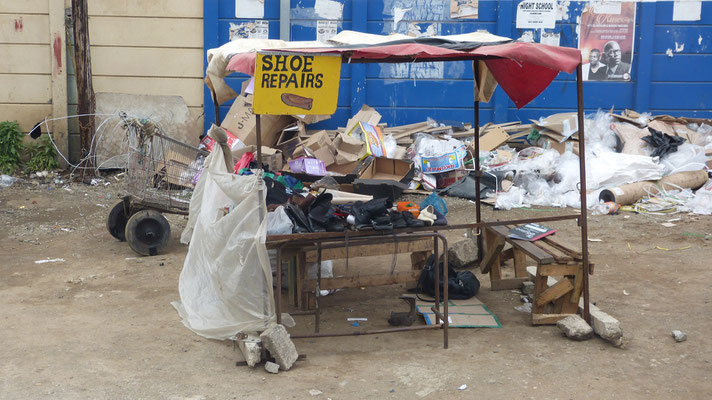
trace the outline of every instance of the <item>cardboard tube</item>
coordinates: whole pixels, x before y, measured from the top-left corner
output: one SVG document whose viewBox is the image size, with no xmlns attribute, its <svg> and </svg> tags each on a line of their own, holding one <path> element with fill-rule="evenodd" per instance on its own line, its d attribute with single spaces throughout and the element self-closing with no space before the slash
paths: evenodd
<svg viewBox="0 0 712 400">
<path fill-rule="evenodd" d="M 708 173 L 704 170 L 689 171 L 668 175 L 657 181 L 643 181 L 603 190 L 600 194 L 599 199 L 604 202 L 614 202 L 623 205 L 633 204 L 645 196 L 657 194 L 660 188 L 667 190 L 673 190 L 681 188 L 686 189 L 697 189 L 706 183 L 708 179 Z"/>
</svg>

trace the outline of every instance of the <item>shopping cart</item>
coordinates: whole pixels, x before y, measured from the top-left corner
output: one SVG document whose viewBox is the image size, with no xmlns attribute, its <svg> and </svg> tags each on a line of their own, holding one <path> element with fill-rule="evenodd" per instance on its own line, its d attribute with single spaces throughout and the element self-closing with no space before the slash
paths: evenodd
<svg viewBox="0 0 712 400">
<path fill-rule="evenodd" d="M 156 255 L 166 246 L 170 237 L 170 225 L 162 213 L 188 214 L 191 195 L 201 171 L 204 160 L 208 152 L 168 137 L 155 122 L 145 119 L 132 118 L 121 112 L 122 128 L 126 131 L 127 163 L 126 173 L 128 195 L 113 207 L 107 218 L 107 228 L 112 236 L 122 241 L 126 241 L 135 252 L 142 255 Z"/>
</svg>

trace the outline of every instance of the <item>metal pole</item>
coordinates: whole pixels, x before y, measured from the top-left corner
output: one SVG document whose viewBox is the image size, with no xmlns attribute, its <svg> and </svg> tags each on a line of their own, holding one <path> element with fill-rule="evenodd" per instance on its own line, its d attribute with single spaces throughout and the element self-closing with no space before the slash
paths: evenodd
<svg viewBox="0 0 712 400">
<path fill-rule="evenodd" d="M 320 315 L 321 311 L 319 301 L 320 293 L 321 275 L 321 271 L 322 251 L 321 242 L 318 242 L 317 247 L 317 276 L 315 290 L 315 333 L 319 333 L 320 325 Z"/>
<path fill-rule="evenodd" d="M 257 154 L 256 158 L 258 166 L 257 168 L 261 170 L 263 163 L 262 165 L 261 134 L 261 115 L 256 113 L 256 145 L 257 149 L 256 150 Z"/>
<path fill-rule="evenodd" d="M 586 187 L 585 152 L 584 119 L 582 72 L 582 63 L 577 66 L 577 87 L 578 117 L 580 176 L 580 190 L 581 216 L 579 220 L 579 224 L 581 229 L 583 274 L 584 320 L 590 323 L 590 308 L 589 304 L 590 300 L 589 285 L 589 260 L 587 234 L 587 210 Z"/>
<path fill-rule="evenodd" d="M 281 324 L 281 298 L 282 276 L 282 247 L 278 248 L 276 257 L 277 261 L 277 278 L 276 297 L 276 301 L 275 308 L 277 320 L 277 324 Z"/>
<path fill-rule="evenodd" d="M 443 234 L 439 236 L 443 243 L 444 272 L 443 281 L 443 315 L 444 313 L 443 324 L 444 333 L 443 337 L 444 345 L 444 349 L 448 349 L 448 338 L 449 316 L 448 311 L 449 293 L 449 289 L 448 246 L 447 241 Z"/>
<path fill-rule="evenodd" d="M 479 135 L 479 103 L 478 94 L 479 90 L 478 86 L 479 68 L 479 60 L 473 60 L 474 80 L 474 139 L 474 151 L 475 171 L 476 221 L 479 225 L 482 221 L 481 215 L 480 184 L 480 179 L 481 175 L 479 155 L 480 150 Z M 480 262 L 483 260 L 483 241 L 482 230 L 478 227 L 476 232 L 477 236 L 477 255 Z"/>
</svg>

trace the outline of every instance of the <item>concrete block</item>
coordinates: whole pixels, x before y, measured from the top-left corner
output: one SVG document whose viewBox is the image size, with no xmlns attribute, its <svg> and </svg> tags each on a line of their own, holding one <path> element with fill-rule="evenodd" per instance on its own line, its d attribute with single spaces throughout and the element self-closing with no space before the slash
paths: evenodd
<svg viewBox="0 0 712 400">
<path fill-rule="evenodd" d="M 577 315 L 572 315 L 558 321 L 557 326 L 569 339 L 582 341 L 590 339 L 593 335 L 593 330 L 584 319 Z"/>
<path fill-rule="evenodd" d="M 274 374 L 278 374 L 280 366 L 278 364 L 268 361 L 265 364 L 265 370 L 270 373 Z"/>
<path fill-rule="evenodd" d="M 279 365 L 282 370 L 289 370 L 297 360 L 298 354 L 294 345 L 289 336 L 289 335 L 284 326 L 280 325 L 276 325 L 264 331 L 260 336 L 263 345 L 271 354 Z"/>
<path fill-rule="evenodd" d="M 261 362 L 261 341 L 259 337 L 255 334 L 248 334 L 247 338 L 238 339 L 237 342 L 238 346 L 242 353 L 248 366 L 252 368 Z"/>
<path fill-rule="evenodd" d="M 453 264 L 454 267 L 460 269 L 472 266 L 477 260 L 477 248 L 475 240 L 468 238 L 464 238 L 448 244 L 448 261 Z"/>
</svg>

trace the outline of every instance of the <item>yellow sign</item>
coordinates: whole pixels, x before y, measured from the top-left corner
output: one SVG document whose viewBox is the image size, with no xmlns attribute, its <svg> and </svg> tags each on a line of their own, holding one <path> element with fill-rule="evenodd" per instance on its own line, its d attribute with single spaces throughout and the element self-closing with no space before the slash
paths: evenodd
<svg viewBox="0 0 712 400">
<path fill-rule="evenodd" d="M 318 56 L 274 54 L 262 54 L 258 53 L 255 70 L 254 99 L 254 114 L 288 115 L 302 115 L 306 114 L 329 115 L 334 113 L 336 109 L 340 76 L 341 56 Z"/>
</svg>

